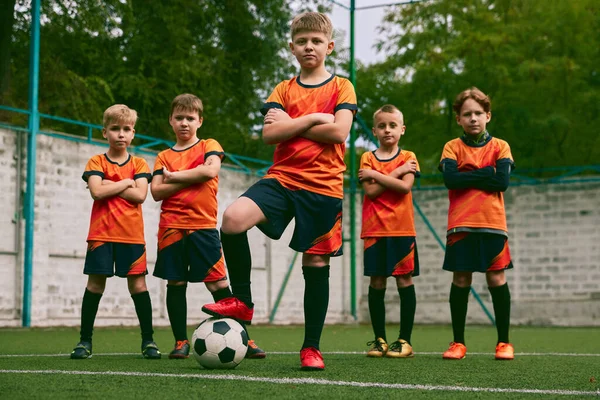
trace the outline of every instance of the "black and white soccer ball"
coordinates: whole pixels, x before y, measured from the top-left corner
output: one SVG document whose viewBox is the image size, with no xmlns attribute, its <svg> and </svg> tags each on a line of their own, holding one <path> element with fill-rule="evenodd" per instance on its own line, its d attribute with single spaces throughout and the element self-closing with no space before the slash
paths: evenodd
<svg viewBox="0 0 600 400">
<path fill-rule="evenodd" d="M 230 318 L 220 318 L 212 317 L 201 322 L 193 333 L 192 342 L 193 355 L 200 365 L 208 369 L 231 369 L 236 367 L 244 358 L 246 354 L 248 345 L 248 337 L 247 333 L 240 323 Z"/>
</svg>

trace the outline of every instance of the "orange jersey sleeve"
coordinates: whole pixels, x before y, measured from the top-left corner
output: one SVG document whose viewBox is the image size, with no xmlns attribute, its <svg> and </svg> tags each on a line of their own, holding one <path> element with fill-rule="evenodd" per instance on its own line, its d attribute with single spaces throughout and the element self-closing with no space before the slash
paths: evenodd
<svg viewBox="0 0 600 400">
<path fill-rule="evenodd" d="M 195 229 L 216 229 L 218 206 L 217 202 L 218 182 L 218 176 L 205 182 L 194 184 L 178 192 L 172 196 L 162 201 L 159 228 Z M 201 140 L 189 148 L 181 150 L 168 149 L 158 154 L 155 164 L 153 174 L 163 174 L 163 165 L 170 171 L 179 171 L 192 169 L 204 163 L 209 156 L 214 155 L 224 158 L 224 151 L 218 142 L 212 139 Z"/>
<path fill-rule="evenodd" d="M 406 194 L 400 193 L 390 190 L 386 190 L 375 198 L 371 199 L 365 195 L 363 202 L 361 238 L 376 237 L 416 236 L 414 217 L 414 211 L 412 199 L 412 191 Z M 418 161 L 413 152 L 401 150 L 394 158 L 386 160 L 379 160 L 374 152 L 367 152 L 362 155 L 360 162 L 360 169 L 372 169 L 383 174 L 388 175 L 397 168 L 412 160 Z M 417 161 L 417 176 L 420 174 L 420 168 Z"/>
<path fill-rule="evenodd" d="M 142 210 L 141 204 L 132 203 L 118 196 L 114 196 L 107 199 L 94 201 L 92 208 L 89 231 L 87 240 L 109 242 L 139 244 L 145 244 Z M 90 176 L 97 175 L 103 179 L 117 182 L 123 179 L 128 179 L 151 178 L 149 167 L 143 158 L 130 155 L 127 161 L 121 164 L 112 161 L 104 154 L 91 157 L 86 166 L 82 178 L 87 182 Z"/>
<path fill-rule="evenodd" d="M 343 173 L 346 169 L 344 161 L 345 144 L 324 144 L 300 137 L 295 137 L 284 142 L 278 144 L 275 150 L 273 164 L 264 178 L 275 178 L 284 186 L 292 190 L 301 189 L 332 197 L 343 198 Z M 292 119 L 313 113 L 328 113 L 333 114 L 342 109 L 347 109 L 355 113 L 357 109 L 356 95 L 352 84 L 346 79 L 332 75 L 331 78 L 319 85 L 305 85 L 296 77 L 278 84 L 261 109 L 264 115 L 270 108 L 278 108 L 284 110 Z"/>
<path fill-rule="evenodd" d="M 485 228 L 507 231 L 506 217 L 503 194 L 502 192 L 489 192 L 473 188 L 449 190 L 448 231 L 458 227 Z M 514 161 L 508 143 L 493 136 L 490 141 L 484 145 L 479 147 L 469 146 L 459 138 L 449 141 L 443 148 L 440 164 L 447 160 L 456 160 L 459 172 L 470 171 L 489 166 L 495 166 L 500 161 L 509 161 L 512 165 Z"/>
</svg>

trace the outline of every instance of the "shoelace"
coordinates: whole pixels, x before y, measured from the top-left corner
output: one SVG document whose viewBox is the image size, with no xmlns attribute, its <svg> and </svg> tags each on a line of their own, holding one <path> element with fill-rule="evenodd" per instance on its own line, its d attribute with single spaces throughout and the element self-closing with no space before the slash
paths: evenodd
<svg viewBox="0 0 600 400">
<path fill-rule="evenodd" d="M 258 348 L 259 347 L 255 344 L 254 340 L 249 340 L 248 343 L 248 347 L 250 347 L 254 349 Z"/>
<path fill-rule="evenodd" d="M 311 348 L 307 351 L 305 353 L 305 358 L 309 358 L 317 360 L 321 360 L 322 358 L 319 353 L 319 352 Z"/>
<path fill-rule="evenodd" d="M 449 351 L 455 351 L 461 348 L 461 344 L 460 343 L 452 342 L 450 345 Z"/>
<path fill-rule="evenodd" d="M 394 342 L 390 345 L 389 350 L 394 351 L 401 351 L 402 347 L 402 345 L 399 341 L 395 341 L 397 342 Z"/>
<path fill-rule="evenodd" d="M 182 341 L 177 341 L 176 344 L 175 348 L 178 350 L 180 350 L 182 349 L 184 345 L 188 344 L 188 341 L 186 340 Z"/>
<path fill-rule="evenodd" d="M 374 341 L 367 342 L 367 346 L 375 345 L 377 350 L 379 351 L 383 351 L 382 343 L 378 340 L 372 340 Z"/>
</svg>

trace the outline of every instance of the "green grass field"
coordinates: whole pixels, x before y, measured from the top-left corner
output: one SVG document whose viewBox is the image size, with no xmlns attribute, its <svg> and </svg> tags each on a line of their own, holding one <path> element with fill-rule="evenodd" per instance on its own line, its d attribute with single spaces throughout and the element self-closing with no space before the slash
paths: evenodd
<svg viewBox="0 0 600 400">
<path fill-rule="evenodd" d="M 382 399 L 396 398 L 409 399 L 541 398 L 543 399 L 600 397 L 600 330 L 591 328 L 549 328 L 515 327 L 510 332 L 517 354 L 515 361 L 495 361 L 493 355 L 496 334 L 493 327 L 467 326 L 468 357 L 459 361 L 442 360 L 441 355 L 451 338 L 451 329 L 447 326 L 416 326 L 412 341 L 416 356 L 412 359 L 370 359 L 365 356 L 366 343 L 371 337 L 371 326 L 325 326 L 321 347 L 325 354 L 326 370 L 317 372 L 300 372 L 298 351 L 303 337 L 303 328 L 295 326 L 258 326 L 251 328 L 251 336 L 269 354 L 265 360 L 245 360 L 235 370 L 219 371 L 202 369 L 191 356 L 188 360 L 170 360 L 166 357 L 173 344 L 170 329 L 157 329 L 155 339 L 164 354 L 162 360 L 143 360 L 139 352 L 140 338 L 136 328 L 98 328 L 94 333 L 94 357 L 87 360 L 69 360 L 69 352 L 78 340 L 78 330 L 73 328 L 53 329 L 0 329 L 0 398 L 9 399 L 150 398 L 197 398 L 228 399 L 265 398 L 348 399 L 357 398 Z M 388 339 L 395 338 L 397 326 L 388 326 Z"/>
</svg>

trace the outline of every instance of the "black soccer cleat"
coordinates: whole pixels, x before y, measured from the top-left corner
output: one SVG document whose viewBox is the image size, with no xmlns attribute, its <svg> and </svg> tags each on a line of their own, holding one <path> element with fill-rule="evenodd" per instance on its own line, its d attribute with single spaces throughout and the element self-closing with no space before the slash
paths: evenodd
<svg viewBox="0 0 600 400">
<path fill-rule="evenodd" d="M 80 341 L 73 350 L 70 355 L 71 360 L 72 359 L 87 359 L 92 357 L 92 343 L 87 341 Z"/>
</svg>

